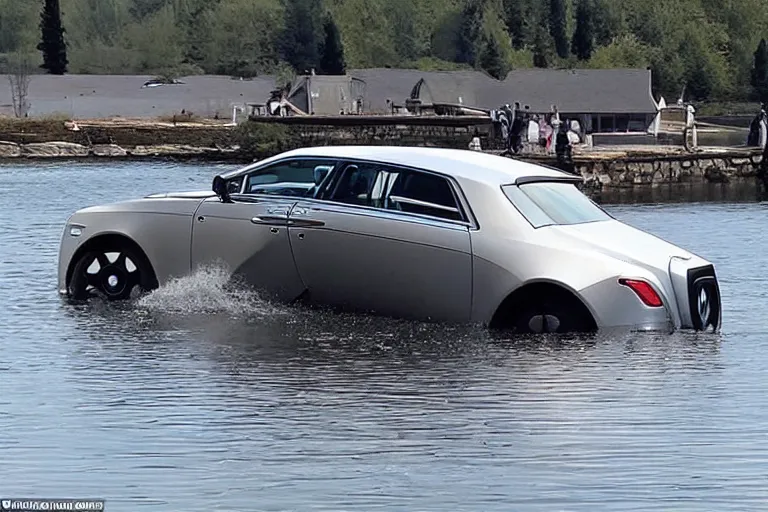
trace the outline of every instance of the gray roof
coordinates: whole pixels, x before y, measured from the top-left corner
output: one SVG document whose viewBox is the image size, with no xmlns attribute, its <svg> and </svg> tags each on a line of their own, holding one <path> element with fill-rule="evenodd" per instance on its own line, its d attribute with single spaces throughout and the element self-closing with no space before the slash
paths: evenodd
<svg viewBox="0 0 768 512">
<path fill-rule="evenodd" d="M 460 103 L 481 108 L 490 109 L 517 102 L 539 112 L 549 112 L 554 104 L 562 113 L 655 113 L 656 109 L 651 93 L 651 72 L 645 69 L 573 70 L 531 69 L 518 69 L 510 72 L 502 82 L 482 73 L 449 73 L 439 74 L 424 72 L 419 75 L 424 80 L 420 96 L 423 103 Z"/>
<path fill-rule="evenodd" d="M 382 112 L 389 111 L 388 99 L 398 105 L 404 105 L 406 99 L 409 98 L 414 87 L 421 79 L 425 80 L 426 86 L 421 89 L 434 100 L 444 103 L 459 103 L 458 99 L 462 98 L 464 104 L 471 107 L 478 99 L 475 92 L 479 90 L 481 84 L 496 80 L 479 71 L 422 71 L 411 69 L 374 68 L 370 69 L 354 69 L 347 72 L 353 76 L 366 81 L 366 94 L 365 107 L 367 111 Z"/>
<path fill-rule="evenodd" d="M 656 113 L 656 107 L 651 94 L 651 71 L 646 69 L 589 69 L 569 70 L 519 69 L 509 73 L 501 89 L 510 97 L 505 101 L 511 104 L 515 101 L 520 101 L 522 105 L 529 105 L 533 111 L 549 111 L 552 104 L 556 104 L 560 112 L 571 113 Z M 499 101 L 503 97 L 497 96 L 495 100 Z"/>
<path fill-rule="evenodd" d="M 239 80 L 224 76 L 193 76 L 181 78 L 182 84 L 142 88 L 143 83 L 155 77 L 148 75 L 33 75 L 29 85 L 28 96 L 31 107 L 30 115 L 49 115 L 55 113 L 62 113 L 81 118 L 94 118 L 120 116 L 127 117 L 151 117 L 180 113 L 182 109 L 200 115 L 211 116 L 218 111 L 221 117 L 229 118 L 232 113 L 232 106 L 247 103 L 265 103 L 274 87 L 274 79 L 270 77 L 258 77 L 251 80 Z M 12 114 L 12 103 L 10 87 L 0 85 L 0 114 Z"/>
<path fill-rule="evenodd" d="M 421 98 L 423 102 L 461 103 L 467 106 L 491 109 L 518 101 L 536 111 L 549 111 L 552 104 L 556 104 L 562 113 L 656 113 L 655 105 L 651 96 L 650 71 L 644 69 L 574 70 L 522 69 L 511 71 L 504 81 L 499 81 L 479 71 L 433 72 L 404 69 L 373 68 L 349 70 L 348 74 L 365 82 L 364 111 L 389 112 L 388 99 L 402 106 L 416 84 L 423 79 Z M 221 117 L 230 117 L 233 105 L 242 106 L 246 103 L 265 103 L 275 86 L 274 77 L 263 76 L 248 80 L 233 79 L 226 76 L 193 76 L 181 78 L 184 84 L 142 88 L 143 84 L 154 77 L 147 75 L 34 75 L 29 86 L 30 115 L 61 113 L 80 118 L 113 117 L 150 117 L 179 113 L 182 109 L 208 117 L 217 111 Z M 0 87 L 0 114 L 12 114 L 10 87 Z"/>
</svg>

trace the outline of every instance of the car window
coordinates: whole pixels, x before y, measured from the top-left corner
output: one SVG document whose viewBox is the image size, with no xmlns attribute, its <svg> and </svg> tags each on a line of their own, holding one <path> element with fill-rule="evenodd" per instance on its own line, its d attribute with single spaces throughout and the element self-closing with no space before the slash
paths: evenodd
<svg viewBox="0 0 768 512">
<path fill-rule="evenodd" d="M 330 199 L 337 202 L 414 213 L 452 220 L 463 220 L 463 218 L 450 184 L 446 179 L 436 175 L 410 170 L 406 170 L 380 164 L 360 163 L 348 165 L 340 174 L 338 182 Z"/>
<path fill-rule="evenodd" d="M 412 213 L 422 214 L 449 220 L 463 221 L 463 216 L 452 187 L 446 178 L 433 174 L 418 171 L 406 170 L 398 174 L 389 188 L 389 192 L 384 201 L 386 208 Z"/>
<path fill-rule="evenodd" d="M 244 194 L 261 194 L 285 196 L 313 197 L 322 181 L 334 167 L 335 162 L 326 160 L 297 159 L 278 163 L 253 172 L 247 176 Z"/>
<path fill-rule="evenodd" d="M 608 214 L 585 195 L 573 183 L 543 182 L 535 182 L 521 185 L 510 185 L 502 187 L 505 194 L 509 199 L 534 227 L 540 227 L 548 225 L 566 225 L 593 222 L 612 219 Z"/>
<path fill-rule="evenodd" d="M 334 189 L 330 197 L 331 201 L 364 206 L 380 207 L 382 195 L 381 183 L 382 177 L 388 172 L 388 167 L 380 164 L 361 163 L 357 164 L 348 164 L 340 173 Z"/>
</svg>

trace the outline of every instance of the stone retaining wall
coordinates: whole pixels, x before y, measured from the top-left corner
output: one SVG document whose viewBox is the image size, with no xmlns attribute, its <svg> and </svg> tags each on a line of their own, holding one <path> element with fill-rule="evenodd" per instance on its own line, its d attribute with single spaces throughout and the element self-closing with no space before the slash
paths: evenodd
<svg viewBox="0 0 768 512">
<path fill-rule="evenodd" d="M 585 186 L 592 188 L 624 188 L 642 186 L 655 186 L 674 183 L 725 183 L 734 180 L 755 178 L 758 174 L 759 165 L 762 159 L 760 151 L 750 152 L 742 152 L 731 154 L 694 154 L 685 157 L 673 156 L 661 156 L 650 159 L 622 159 L 607 161 L 575 161 L 575 170 L 585 178 Z"/>
</svg>

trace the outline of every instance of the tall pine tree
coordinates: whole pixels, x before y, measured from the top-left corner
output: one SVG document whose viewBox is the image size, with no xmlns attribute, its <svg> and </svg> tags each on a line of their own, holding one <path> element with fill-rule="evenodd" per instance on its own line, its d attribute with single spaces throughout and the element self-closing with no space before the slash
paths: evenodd
<svg viewBox="0 0 768 512">
<path fill-rule="evenodd" d="M 594 48 L 594 37 L 593 8 L 591 0 L 579 0 L 576 12 L 576 28 L 573 35 L 571 48 L 572 52 L 580 60 L 584 61 L 590 59 Z"/>
<path fill-rule="evenodd" d="M 503 58 L 500 45 L 495 36 L 491 36 L 484 38 L 484 45 L 479 62 L 479 66 L 494 78 L 502 80 L 506 77 L 508 70 Z"/>
<path fill-rule="evenodd" d="M 318 20 L 322 19 L 320 0 L 288 0 L 286 4 L 285 17 L 285 26 L 281 41 L 281 51 L 283 59 L 293 67 L 300 74 L 307 73 L 313 68 L 317 67 L 319 63 L 320 32 Z"/>
<path fill-rule="evenodd" d="M 533 38 L 532 42 L 533 50 L 533 63 L 535 67 L 542 68 L 547 68 L 551 63 L 554 56 L 553 39 L 549 31 L 549 19 L 548 10 L 539 7 L 534 14 L 537 18 L 533 28 Z"/>
<path fill-rule="evenodd" d="M 46 70 L 49 74 L 62 75 L 67 72 L 68 62 L 66 44 L 64 38 L 64 29 L 62 25 L 61 14 L 59 0 L 46 0 L 41 15 L 40 27 L 42 34 L 42 39 L 36 48 L 43 53 L 43 62 L 41 68 Z"/>
<path fill-rule="evenodd" d="M 504 0 L 504 8 L 507 28 L 510 35 L 513 48 L 518 49 L 523 49 L 526 43 L 527 26 L 524 6 L 522 0 Z"/>
<path fill-rule="evenodd" d="M 764 102 L 768 102 L 768 44 L 765 39 L 761 39 L 757 49 L 754 54 L 754 59 L 751 78 L 751 83 L 755 97 L 758 101 Z"/>
<path fill-rule="evenodd" d="M 477 50 L 481 37 L 482 28 L 485 4 L 485 0 L 467 0 L 464 8 L 461 13 L 457 44 L 457 52 L 456 61 L 460 63 L 465 63 L 474 66 L 478 59 Z"/>
<path fill-rule="evenodd" d="M 557 55 L 562 58 L 567 58 L 569 55 L 569 47 L 567 37 L 567 14 L 565 0 L 550 0 L 549 21 L 549 31 L 554 41 Z"/>
<path fill-rule="evenodd" d="M 332 17 L 329 12 L 326 16 L 324 23 L 324 40 L 320 52 L 320 72 L 324 74 L 337 75 L 341 75 L 345 74 L 346 66 L 341 38 L 339 30 Z"/>
</svg>

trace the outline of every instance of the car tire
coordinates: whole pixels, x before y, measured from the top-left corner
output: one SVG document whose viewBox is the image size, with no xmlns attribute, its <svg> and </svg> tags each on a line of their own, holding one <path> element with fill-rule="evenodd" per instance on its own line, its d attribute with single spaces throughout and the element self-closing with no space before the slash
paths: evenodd
<svg viewBox="0 0 768 512">
<path fill-rule="evenodd" d="M 86 300 L 95 295 L 110 301 L 120 301 L 134 299 L 155 288 L 153 274 L 150 266 L 143 255 L 126 246 L 110 246 L 84 252 L 78 260 L 73 269 L 67 294 L 74 300 Z"/>
<path fill-rule="evenodd" d="M 570 333 L 591 331 L 589 323 L 582 317 L 579 304 L 573 304 L 568 300 L 558 296 L 549 297 L 539 295 L 523 306 L 515 316 L 512 327 L 515 332 L 523 334 Z"/>
</svg>

